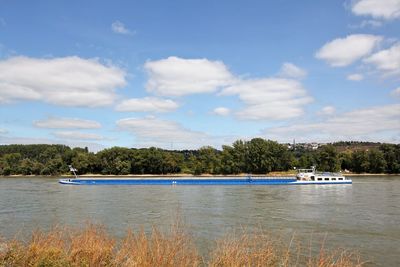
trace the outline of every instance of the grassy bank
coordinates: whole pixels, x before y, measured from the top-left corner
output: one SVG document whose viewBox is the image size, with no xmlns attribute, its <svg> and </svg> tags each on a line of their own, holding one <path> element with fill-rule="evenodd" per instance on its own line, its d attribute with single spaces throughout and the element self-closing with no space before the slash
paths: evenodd
<svg viewBox="0 0 400 267">
<path fill-rule="evenodd" d="M 32 234 L 29 240 L 23 241 L 17 239 L 9 240 L 3 240 L 0 244 L 0 266 L 316 266 L 320 267 L 329 266 L 362 266 L 359 255 L 342 250 L 327 251 L 322 244 L 319 252 L 311 252 L 310 248 L 297 243 L 292 240 L 288 243 L 278 239 L 274 239 L 262 232 L 252 233 L 243 232 L 229 235 L 215 242 L 208 255 L 200 255 L 192 237 L 185 231 L 185 227 L 175 226 L 165 233 L 155 229 L 147 235 L 143 230 L 137 231 L 128 231 L 124 238 L 119 240 L 114 239 L 103 227 L 98 225 L 89 224 L 81 229 L 73 229 L 65 227 L 55 227 L 48 232 L 36 231 Z"/>
</svg>

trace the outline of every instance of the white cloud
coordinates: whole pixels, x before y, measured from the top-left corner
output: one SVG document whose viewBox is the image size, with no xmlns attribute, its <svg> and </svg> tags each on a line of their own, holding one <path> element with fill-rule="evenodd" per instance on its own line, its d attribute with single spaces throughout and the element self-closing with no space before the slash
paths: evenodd
<svg viewBox="0 0 400 267">
<path fill-rule="evenodd" d="M 204 59 L 183 59 L 175 57 L 169 57 L 169 58 L 157 61 L 150 61 L 145 64 L 145 68 L 149 75 L 149 80 L 147 84 L 147 90 L 160 95 L 179 96 L 188 94 L 214 92 L 221 88 L 219 95 L 238 95 L 241 100 L 246 104 L 245 108 L 236 113 L 236 116 L 241 119 L 260 120 L 270 119 L 274 120 L 294 118 L 303 114 L 303 107 L 312 101 L 312 98 L 307 95 L 300 82 L 292 79 L 282 78 L 269 78 L 249 80 L 241 80 L 231 74 L 223 62 Z M 307 72 L 291 63 L 284 63 L 280 72 L 281 76 L 296 78 L 304 78 Z M 214 110 L 212 113 L 225 116 L 231 111 L 221 107 Z"/>
<path fill-rule="evenodd" d="M 213 114 L 221 116 L 228 116 L 230 113 L 231 112 L 229 108 L 223 107 L 218 107 L 213 110 Z"/>
<path fill-rule="evenodd" d="M 305 78 L 303 77 L 307 76 L 307 72 L 299 67 L 291 63 L 285 62 L 282 66 L 279 74 L 281 77 L 298 79 Z"/>
<path fill-rule="evenodd" d="M 53 135 L 57 137 L 57 138 L 73 140 L 104 140 L 105 138 L 97 134 L 91 133 L 86 133 L 75 131 L 57 131 L 59 132 L 54 132 Z"/>
<path fill-rule="evenodd" d="M 172 143 L 176 149 L 178 147 L 185 148 L 197 148 L 207 143 L 209 136 L 203 132 L 193 131 L 185 128 L 181 125 L 173 121 L 164 120 L 153 117 L 149 117 L 145 118 L 129 118 L 118 120 L 116 123 L 121 130 L 125 130 L 133 134 L 137 139 L 139 143 L 144 144 L 152 143 L 161 147 L 169 148 Z"/>
<path fill-rule="evenodd" d="M 36 127 L 43 128 L 64 129 L 88 129 L 101 128 L 101 124 L 95 121 L 75 118 L 68 118 L 52 117 L 47 118 L 49 119 L 43 120 L 34 121 L 33 124 Z"/>
<path fill-rule="evenodd" d="M 238 95 L 239 97 L 247 106 L 243 109 L 235 114 L 241 119 L 258 120 L 274 120 L 295 118 L 303 114 L 303 109 L 306 104 L 312 102 L 312 98 L 308 96 L 306 91 L 298 81 L 289 79 L 269 78 L 263 78 L 265 79 L 249 80 L 244 80 L 222 90 L 221 95 Z"/>
<path fill-rule="evenodd" d="M 365 20 L 360 23 L 359 28 L 363 28 L 368 27 L 377 28 L 382 26 L 383 24 L 383 22 L 382 21 L 374 20 Z"/>
<path fill-rule="evenodd" d="M 123 23 L 119 21 L 116 21 L 112 23 L 111 26 L 112 31 L 119 34 L 123 34 L 127 35 L 135 33 L 131 31 L 128 29 L 127 29 Z"/>
<path fill-rule="evenodd" d="M 128 112 L 155 112 L 159 113 L 166 112 L 170 112 L 176 110 L 179 106 L 175 101 L 168 99 L 163 99 L 152 97 L 146 97 L 144 98 L 134 98 L 125 100 L 118 104 L 116 108 L 117 111 Z"/>
<path fill-rule="evenodd" d="M 112 66 L 107 66 L 94 59 L 83 59 L 79 57 L 70 57 L 46 59 L 39 59 L 19 56 L 0 61 L 0 103 L 8 103 L 20 100 L 41 101 L 57 105 L 70 106 L 96 107 L 109 105 L 113 103 L 116 97 L 115 89 L 126 86 L 125 73 L 122 69 Z"/>
<path fill-rule="evenodd" d="M 353 34 L 355 35 L 350 35 L 344 38 L 338 38 L 325 44 L 323 47 L 318 50 L 316 54 L 316 58 L 324 60 L 332 66 L 337 67 L 341 67 L 349 65 L 354 62 L 367 55 L 371 53 L 374 48 L 381 42 L 383 38 L 379 36 L 364 34 Z"/>
<path fill-rule="evenodd" d="M 351 74 L 347 76 L 347 80 L 356 81 L 360 81 L 364 79 L 364 76 L 362 74 L 354 73 L 356 74 Z"/>
<path fill-rule="evenodd" d="M 336 111 L 335 107 L 331 106 L 326 106 L 322 108 L 320 112 L 319 110 L 319 114 L 322 115 L 333 115 Z"/>
<path fill-rule="evenodd" d="M 365 63 L 372 64 L 379 70 L 388 75 L 399 74 L 400 74 L 400 43 L 397 43 L 388 49 L 384 50 L 382 50 L 374 54 L 363 60 Z"/>
<path fill-rule="evenodd" d="M 306 136 L 312 140 L 320 139 L 331 140 L 364 140 L 369 139 L 372 137 L 381 138 L 384 134 L 389 135 L 391 134 L 396 135 L 400 129 L 400 104 L 394 104 L 392 105 L 380 106 L 356 110 L 331 117 L 321 122 L 300 123 L 282 127 L 270 128 L 265 130 L 266 135 L 281 138 L 284 136 L 291 138 L 298 136 Z"/>
<path fill-rule="evenodd" d="M 396 89 L 394 89 L 391 93 L 391 95 L 395 97 L 399 97 L 400 99 L 400 87 Z"/>
<path fill-rule="evenodd" d="M 352 12 L 356 15 L 371 16 L 375 18 L 379 18 L 388 20 L 400 18 L 400 0 L 359 0 L 354 3 L 352 7 Z"/>
<path fill-rule="evenodd" d="M 167 57 L 169 58 L 156 61 L 147 61 L 144 67 L 148 74 L 149 78 L 146 87 L 148 91 L 159 95 L 170 96 L 180 96 L 188 94 L 201 93 L 208 93 L 216 91 L 220 87 L 230 84 L 234 78 L 222 61 L 211 61 L 207 59 L 184 59 L 176 57 Z"/>
<path fill-rule="evenodd" d="M 8 132 L 8 130 L 1 128 L 0 129 L 0 134 L 7 134 Z"/>
</svg>

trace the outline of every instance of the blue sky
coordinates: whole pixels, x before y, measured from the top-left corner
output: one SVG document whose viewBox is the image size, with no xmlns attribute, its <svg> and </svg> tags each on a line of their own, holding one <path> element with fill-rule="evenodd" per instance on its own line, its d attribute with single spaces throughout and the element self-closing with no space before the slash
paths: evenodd
<svg viewBox="0 0 400 267">
<path fill-rule="evenodd" d="M 341 140 L 355 140 L 400 143 L 400 0 L 312 1 L 28 1 L 0 1 L 0 143 L 59 143 L 75 146 L 87 146 L 93 151 L 112 146 L 141 147 L 155 146 L 170 149 L 198 148 L 204 145 L 211 145 L 218 148 L 235 140 L 259 137 L 285 142 L 331 142 Z"/>
</svg>

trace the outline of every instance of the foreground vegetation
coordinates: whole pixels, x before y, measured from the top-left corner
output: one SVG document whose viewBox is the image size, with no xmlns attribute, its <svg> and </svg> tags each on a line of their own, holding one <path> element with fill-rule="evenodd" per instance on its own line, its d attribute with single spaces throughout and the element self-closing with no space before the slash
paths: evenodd
<svg viewBox="0 0 400 267">
<path fill-rule="evenodd" d="M 209 254 L 202 257 L 189 234 L 187 234 L 182 226 L 174 226 L 168 233 L 163 233 L 154 228 L 151 234 L 145 234 L 144 230 L 136 232 L 129 231 L 122 240 L 117 240 L 111 237 L 103 227 L 96 225 L 88 225 L 81 230 L 56 227 L 49 232 L 35 231 L 29 241 L 9 240 L 0 244 L 0 266 L 278 266 L 316 266 L 320 267 L 331 266 L 346 267 L 363 265 L 358 254 L 353 253 L 343 250 L 328 251 L 322 247 L 318 252 L 312 253 L 310 248 L 305 248 L 292 240 L 287 244 L 279 240 L 272 239 L 264 233 L 248 233 L 244 232 L 240 234 L 227 236 L 217 241 Z"/>
<path fill-rule="evenodd" d="M 295 167 L 308 167 L 315 165 L 319 170 L 328 171 L 346 170 L 357 173 L 400 173 L 400 144 L 365 143 L 355 142 L 340 142 L 322 146 L 315 150 L 308 150 L 301 147 L 290 149 L 285 145 L 269 140 L 257 138 L 248 141 L 238 140 L 230 146 L 223 146 L 221 151 L 210 147 L 203 147 L 197 150 L 170 151 L 152 147 L 143 149 L 116 147 L 105 149 L 96 153 L 89 152 L 87 148 L 73 148 L 63 145 L 0 145 L 0 175 L 11 175 L 15 174 L 30 175 L 56 175 L 69 173 L 68 166 L 72 164 L 78 170 L 78 174 L 105 174 L 116 175 L 139 174 L 175 174 L 179 173 L 198 174 L 237 174 L 242 173 L 265 174 L 271 172 L 291 170 Z"/>
</svg>

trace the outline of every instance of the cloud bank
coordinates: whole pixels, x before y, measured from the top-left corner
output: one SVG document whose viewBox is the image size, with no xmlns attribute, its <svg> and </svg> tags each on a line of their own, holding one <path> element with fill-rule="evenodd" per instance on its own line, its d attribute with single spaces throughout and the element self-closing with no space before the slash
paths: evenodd
<svg viewBox="0 0 400 267">
<path fill-rule="evenodd" d="M 347 66 L 367 55 L 371 53 L 373 49 L 384 39 L 380 36 L 365 34 L 354 34 L 348 36 L 344 38 L 338 38 L 331 41 L 327 43 L 317 51 L 316 55 L 315 53 L 316 58 L 326 61 L 330 65 L 334 67 L 342 67 Z"/>
<path fill-rule="evenodd" d="M 147 72 L 149 77 L 146 87 L 148 92 L 164 96 L 180 96 L 199 93 L 210 93 L 214 92 L 219 88 L 230 84 L 234 78 L 222 61 L 211 61 L 207 59 L 186 59 L 175 57 L 168 57 L 168 58 L 155 61 L 149 61 L 145 63 L 144 68 Z"/>
<path fill-rule="evenodd" d="M 243 101 L 247 106 L 235 114 L 239 117 L 237 118 L 248 120 L 275 120 L 295 118 L 303 114 L 305 105 L 311 103 L 313 100 L 307 93 L 300 82 L 294 80 L 278 78 L 263 78 L 265 79 L 245 80 L 241 81 L 234 85 L 228 87 L 222 90 L 221 95 L 238 95 L 239 99 Z"/>
<path fill-rule="evenodd" d="M 85 59 L 78 57 L 69 57 L 45 59 L 41 59 L 19 56 L 0 61 L 0 103 L 8 103 L 21 100 L 34 101 L 41 101 L 52 104 L 64 106 L 87 107 L 97 107 L 110 105 L 115 101 L 117 88 L 124 87 L 126 83 L 125 77 L 127 73 L 118 67 L 103 65 L 98 60 L 92 59 Z"/>
<path fill-rule="evenodd" d="M 92 129 L 101 128 L 101 124 L 95 121 L 91 120 L 87 120 L 76 118 L 66 118 L 54 117 L 50 117 L 49 119 L 43 120 L 34 121 L 33 124 L 36 127 L 42 128 L 61 129 Z"/>
<path fill-rule="evenodd" d="M 288 78 L 301 79 L 307 76 L 307 72 L 301 68 L 291 63 L 286 62 L 282 65 L 281 69 L 280 74 L 281 77 Z"/>
<path fill-rule="evenodd" d="M 152 142 L 161 146 L 162 147 L 169 147 L 171 143 L 174 143 L 176 147 L 193 148 L 197 148 L 205 144 L 209 141 L 209 136 L 202 132 L 189 130 L 185 128 L 177 122 L 155 118 L 156 117 L 148 117 L 146 118 L 129 118 L 118 120 L 116 123 L 119 129 L 130 132 L 132 134 L 137 138 L 138 143 Z"/>
<path fill-rule="evenodd" d="M 356 73 L 355 74 L 351 74 L 347 76 L 347 80 L 354 81 L 360 81 L 364 79 L 364 76 L 362 74 Z"/>
<path fill-rule="evenodd" d="M 387 49 L 383 50 L 382 50 L 374 54 L 363 60 L 365 63 L 374 65 L 376 69 L 377 69 L 386 75 L 393 75 L 400 74 L 400 43 L 398 43 Z"/>
<path fill-rule="evenodd" d="M 374 18 L 389 20 L 396 19 L 400 18 L 400 0 L 359 0 L 354 3 L 352 7 L 352 11 L 355 15 L 366 16 L 371 16 Z"/>
<path fill-rule="evenodd" d="M 391 95 L 392 96 L 400 98 L 400 87 L 395 89 L 390 93 Z"/>
<path fill-rule="evenodd" d="M 335 107 L 331 106 L 326 106 L 322 108 L 321 111 L 318 112 L 319 115 L 328 116 L 335 114 L 336 110 Z"/>
<path fill-rule="evenodd" d="M 157 112 L 155 113 L 171 112 L 177 109 L 179 106 L 175 101 L 168 99 L 163 99 L 152 97 L 145 97 L 143 98 L 134 98 L 125 100 L 116 106 L 116 111 L 127 112 Z"/>
<path fill-rule="evenodd" d="M 294 118 L 303 114 L 303 107 L 312 101 L 312 98 L 308 96 L 301 83 L 295 80 L 303 78 L 307 75 L 306 71 L 291 63 L 284 63 L 279 74 L 280 78 L 242 79 L 231 74 L 223 62 L 204 59 L 185 59 L 173 57 L 156 61 L 150 61 L 145 64 L 145 68 L 150 76 L 147 85 L 147 91 L 160 95 L 175 96 L 180 96 L 199 93 L 209 93 L 219 91 L 219 96 L 235 95 L 247 105 L 242 109 L 234 114 L 240 119 L 259 120 L 273 120 Z M 231 112 L 225 108 L 219 107 L 212 112 L 216 115 L 228 116 Z"/>
<path fill-rule="evenodd" d="M 218 107 L 213 110 L 213 114 L 220 116 L 228 116 L 231 112 L 232 111 L 228 108 L 224 107 Z"/>
<path fill-rule="evenodd" d="M 72 147 L 82 147 L 80 148 L 88 147 L 89 151 L 96 152 L 97 152 L 105 148 L 105 146 L 101 144 L 97 143 L 84 141 L 74 140 L 51 139 L 45 138 L 41 138 L 23 137 L 15 136 L 11 137 L 7 136 L 1 136 L 0 134 L 0 143 L 3 144 L 63 144 Z"/>
<path fill-rule="evenodd" d="M 59 132 L 54 132 L 53 135 L 58 138 L 72 140 L 104 140 L 105 138 L 97 134 L 91 133 L 87 133 L 75 131 L 57 131 Z"/>
<path fill-rule="evenodd" d="M 116 21 L 111 24 L 111 28 L 114 33 L 127 35 L 132 34 L 133 34 L 133 32 L 126 28 L 124 24 L 123 23 L 119 21 Z"/>
<path fill-rule="evenodd" d="M 280 127 L 266 129 L 264 132 L 267 136 L 273 136 L 281 138 L 284 136 L 290 138 L 288 139 L 298 136 L 306 136 L 311 140 L 319 140 L 323 139 L 328 140 L 366 140 L 367 137 L 378 136 L 378 134 L 391 132 L 394 134 L 400 132 L 400 104 L 391 104 L 393 105 L 379 106 L 352 111 L 328 118 L 322 122 L 315 122 L 296 124 Z"/>
</svg>

